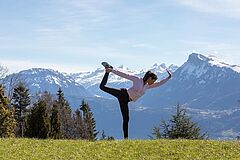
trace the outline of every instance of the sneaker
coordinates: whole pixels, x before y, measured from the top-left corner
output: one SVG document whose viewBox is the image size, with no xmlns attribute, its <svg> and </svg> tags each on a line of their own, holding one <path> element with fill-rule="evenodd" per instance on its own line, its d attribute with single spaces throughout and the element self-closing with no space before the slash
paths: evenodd
<svg viewBox="0 0 240 160">
<path fill-rule="evenodd" d="M 113 67 L 109 64 L 106 62 L 102 62 L 101 64 L 106 68 L 112 68 L 113 70 Z"/>
</svg>

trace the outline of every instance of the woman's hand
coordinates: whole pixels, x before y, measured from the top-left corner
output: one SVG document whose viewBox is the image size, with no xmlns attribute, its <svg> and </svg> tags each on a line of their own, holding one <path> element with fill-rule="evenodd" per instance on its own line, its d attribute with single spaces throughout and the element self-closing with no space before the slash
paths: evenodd
<svg viewBox="0 0 240 160">
<path fill-rule="evenodd" d="M 171 79 L 172 75 L 172 74 L 167 68 L 166 70 L 168 74 L 168 77 L 166 78 Z"/>
<path fill-rule="evenodd" d="M 105 70 L 107 73 L 112 72 L 113 69 L 111 68 L 105 68 Z"/>
</svg>

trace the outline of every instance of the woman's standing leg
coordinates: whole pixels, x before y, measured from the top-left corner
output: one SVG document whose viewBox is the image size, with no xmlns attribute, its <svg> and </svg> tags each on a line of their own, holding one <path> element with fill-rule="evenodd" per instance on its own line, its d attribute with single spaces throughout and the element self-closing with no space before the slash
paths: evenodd
<svg viewBox="0 0 240 160">
<path fill-rule="evenodd" d="M 121 111 L 123 120 L 123 127 L 124 139 L 128 139 L 128 131 L 129 115 L 129 109 L 128 104 L 129 100 L 129 96 L 126 89 L 121 89 L 122 94 L 121 95 L 118 99 L 119 101 Z"/>
<path fill-rule="evenodd" d="M 129 114 L 128 101 L 127 103 L 125 102 L 118 102 L 120 103 L 120 107 L 122 115 L 123 120 L 123 124 L 122 128 L 123 126 L 124 139 L 128 139 L 128 128 L 129 118 Z"/>
</svg>

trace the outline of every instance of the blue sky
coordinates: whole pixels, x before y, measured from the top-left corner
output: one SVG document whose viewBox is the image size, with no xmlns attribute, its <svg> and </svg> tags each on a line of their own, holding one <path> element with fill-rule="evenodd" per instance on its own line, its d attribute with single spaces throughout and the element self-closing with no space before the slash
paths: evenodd
<svg viewBox="0 0 240 160">
<path fill-rule="evenodd" d="M 106 60 L 115 66 L 123 65 L 132 69 L 138 70 L 152 66 L 155 63 L 161 63 L 181 65 L 187 60 L 189 54 L 196 52 L 208 55 L 214 55 L 227 62 L 233 64 L 240 64 L 240 0 L 125 0 L 26 0 L 22 1 L 16 0 L 0 0 L 0 64 L 7 66 L 10 72 L 15 72 L 33 67 L 48 68 L 65 72 L 73 72 L 90 71 L 102 66 L 99 63 Z"/>
</svg>

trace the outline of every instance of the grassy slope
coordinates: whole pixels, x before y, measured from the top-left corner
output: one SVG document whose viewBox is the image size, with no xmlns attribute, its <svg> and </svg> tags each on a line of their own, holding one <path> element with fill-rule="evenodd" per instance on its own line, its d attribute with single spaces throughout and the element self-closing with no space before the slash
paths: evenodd
<svg viewBox="0 0 240 160">
<path fill-rule="evenodd" d="M 89 160 L 96 159 L 111 159 L 115 160 L 126 159 L 173 159 L 187 159 L 185 160 L 194 159 L 194 160 L 201 159 L 214 159 L 218 160 L 223 159 L 240 159 L 240 142 L 234 141 L 202 141 L 194 140 L 196 141 L 188 140 L 130 140 L 118 141 L 120 140 L 112 141 L 100 141 L 92 142 L 76 140 L 44 140 L 22 139 L 0 139 L 0 159 L 2 160 L 7 159 L 11 160 L 18 159 L 34 159 L 38 160 L 53 159 L 85 159 Z"/>
</svg>

